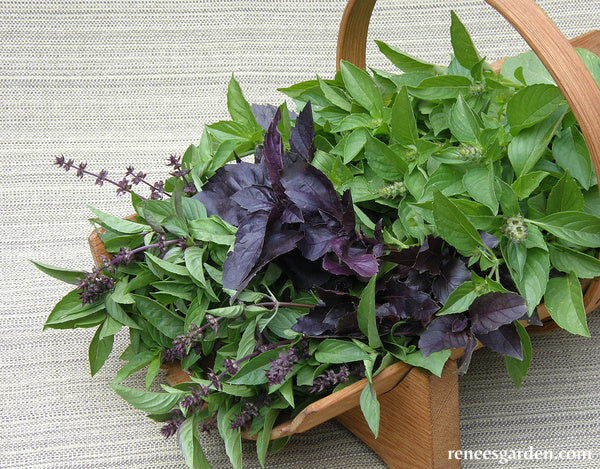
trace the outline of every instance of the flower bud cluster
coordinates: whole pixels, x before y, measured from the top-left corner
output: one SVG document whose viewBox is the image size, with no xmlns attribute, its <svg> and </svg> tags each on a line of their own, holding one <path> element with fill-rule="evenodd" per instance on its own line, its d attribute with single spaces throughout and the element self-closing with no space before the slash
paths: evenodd
<svg viewBox="0 0 600 469">
<path fill-rule="evenodd" d="M 385 186 L 379 190 L 379 196 L 383 198 L 391 199 L 404 196 L 406 193 L 406 187 L 404 181 L 397 181 L 393 183 Z"/>
<path fill-rule="evenodd" d="M 476 162 L 480 161 L 483 157 L 483 150 L 480 145 L 462 145 L 458 146 L 459 158 L 464 161 Z"/>
<path fill-rule="evenodd" d="M 480 96 L 485 93 L 487 89 L 486 85 L 483 83 L 478 81 L 473 83 L 474 84 L 469 87 L 469 94 L 474 97 L 476 97 Z"/>
<path fill-rule="evenodd" d="M 524 220 L 523 216 L 518 216 L 510 217 L 506 217 L 504 226 L 502 228 L 503 233 L 515 244 L 521 244 L 527 239 L 528 235 L 528 227 Z"/>
<path fill-rule="evenodd" d="M 281 384 L 285 381 L 285 377 L 291 372 L 295 364 L 299 359 L 294 349 L 292 348 L 280 352 L 278 358 L 274 360 L 272 360 L 269 368 L 266 372 L 269 387 L 275 385 Z"/>
<path fill-rule="evenodd" d="M 327 388 L 347 381 L 350 375 L 350 371 L 347 365 L 343 364 L 340 368 L 339 372 L 335 373 L 333 370 L 329 369 L 323 374 L 314 379 L 313 385 L 309 387 L 309 393 L 316 393 L 323 392 Z"/>
</svg>

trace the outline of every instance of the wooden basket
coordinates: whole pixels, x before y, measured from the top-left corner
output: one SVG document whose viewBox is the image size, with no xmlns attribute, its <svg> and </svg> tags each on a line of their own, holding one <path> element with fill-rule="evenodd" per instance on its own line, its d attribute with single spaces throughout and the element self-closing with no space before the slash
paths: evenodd
<svg viewBox="0 0 600 469">
<path fill-rule="evenodd" d="M 271 440 L 306 431 L 334 417 L 373 449 L 391 469 L 460 468 L 460 460 L 448 460 L 448 450 L 458 450 L 460 446 L 458 383 L 455 360 L 462 355 L 462 349 L 455 349 L 440 378 L 426 371 L 401 363 L 391 365 L 374 378 L 373 382 L 381 407 L 379 438 L 374 438 L 360 410 L 359 399 L 367 380 L 360 381 L 315 402 L 304 409 L 292 420 L 279 425 L 272 430 Z M 588 146 L 597 176 L 600 182 L 600 90 L 572 47 L 582 47 L 600 55 L 600 31 L 593 31 L 570 41 L 566 39 L 546 14 L 531 0 L 484 0 L 503 15 L 527 42 L 544 64 L 561 90 L 576 117 Z M 340 25 L 337 53 L 337 67 L 343 59 L 364 69 L 368 25 L 376 0 L 349 0 Z M 600 304 L 600 278 L 582 282 L 586 313 L 596 310 Z M 90 235 L 89 241 L 95 263 L 99 265 L 101 258 L 108 255 L 96 232 Z M 189 381 L 189 375 L 176 365 L 168 368 L 166 380 L 172 385 Z M 529 331 L 544 331 L 556 328 L 543 304 L 536 309 L 545 326 L 529 327 Z M 499 72 L 500 61 L 491 65 Z M 400 432 L 400 428 L 411 428 L 410 432 Z"/>
</svg>

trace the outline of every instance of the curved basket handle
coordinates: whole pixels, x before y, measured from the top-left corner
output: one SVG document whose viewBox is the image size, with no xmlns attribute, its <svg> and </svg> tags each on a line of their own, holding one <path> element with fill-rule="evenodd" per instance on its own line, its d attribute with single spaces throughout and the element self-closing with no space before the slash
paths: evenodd
<svg viewBox="0 0 600 469">
<path fill-rule="evenodd" d="M 567 101 L 581 129 L 590 152 L 600 190 L 600 89 L 572 46 L 544 11 L 532 0 L 484 0 L 506 18 L 525 40 L 540 59 L 554 79 Z M 349 0 L 342 19 L 338 37 L 337 64 L 338 70 L 340 60 L 346 60 L 364 69 L 366 62 L 366 41 L 369 23 L 375 0 Z"/>
</svg>

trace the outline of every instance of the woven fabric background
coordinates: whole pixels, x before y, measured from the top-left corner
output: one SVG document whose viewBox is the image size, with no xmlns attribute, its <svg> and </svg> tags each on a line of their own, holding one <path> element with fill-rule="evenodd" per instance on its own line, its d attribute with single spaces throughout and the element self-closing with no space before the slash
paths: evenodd
<svg viewBox="0 0 600 469">
<path fill-rule="evenodd" d="M 52 166 L 55 155 L 89 162 L 89 169 L 106 169 L 118 179 L 128 165 L 147 172 L 153 180 L 164 179 L 168 154 L 181 155 L 190 143 L 198 143 L 203 125 L 226 117 L 226 87 L 233 72 L 250 102 L 279 104 L 284 98 L 276 89 L 316 76 L 333 76 L 336 38 L 345 0 L 164 1 L 0 0 L 0 358 L 1 469 L 185 468 L 175 440 L 164 440 L 157 430 L 161 427 L 125 403 L 108 386 L 119 365 L 118 354 L 126 345 L 126 336 L 118 335 L 114 352 L 103 370 L 90 379 L 86 352 L 93 330 L 41 331 L 46 316 L 69 287 L 38 272 L 28 260 L 84 270 L 92 266 L 86 238 L 90 230 L 88 205 L 121 217 L 132 212 L 128 200 L 115 197 L 112 187 L 98 187 Z M 591 340 L 554 332 L 534 339 L 534 363 L 521 391 L 516 391 L 504 372 L 502 358 L 485 351 L 477 352 L 469 374 L 460 380 L 462 445 L 464 449 L 582 449 L 594 450 L 595 461 L 508 463 L 505 467 L 599 468 L 600 439 L 600 319 L 590 317 Z M 425 60 L 446 63 L 450 55 L 448 2 L 467 26 L 481 52 L 491 60 L 521 52 L 527 48 L 515 31 L 482 0 L 427 1 L 379 0 L 374 13 L 369 36 L 368 63 L 373 67 L 392 70 L 371 40 L 380 39 Z M 268 460 L 268 468 L 384 468 L 379 457 L 334 421 L 294 438 L 285 450 Z M 538 0 L 569 38 L 600 26 L 600 1 Z M 203 445 L 214 468 L 230 467 L 218 437 L 206 436 Z M 245 468 L 259 467 L 252 444 L 244 444 Z M 498 467 L 490 461 L 464 461 L 463 468 Z"/>
</svg>

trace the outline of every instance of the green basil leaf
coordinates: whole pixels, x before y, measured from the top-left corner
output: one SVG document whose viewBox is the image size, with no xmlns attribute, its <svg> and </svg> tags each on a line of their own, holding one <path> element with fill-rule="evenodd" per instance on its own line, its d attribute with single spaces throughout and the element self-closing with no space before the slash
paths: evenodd
<svg viewBox="0 0 600 469">
<path fill-rule="evenodd" d="M 176 264 L 167 260 L 162 259 L 149 253 L 150 252 L 145 252 L 145 256 L 149 263 L 150 264 L 160 270 L 168 273 L 174 276 L 179 277 L 189 277 L 190 275 L 189 271 L 185 266 L 180 264 Z"/>
<path fill-rule="evenodd" d="M 133 356 L 126 365 L 123 366 L 117 373 L 112 383 L 118 384 L 134 373 L 149 365 L 156 357 L 156 352 L 152 351 L 143 351 Z"/>
<path fill-rule="evenodd" d="M 520 132 L 510 143 L 508 147 L 508 156 L 517 176 L 527 173 L 532 169 L 541 157 L 542 157 L 568 110 L 568 105 L 561 105 L 551 115 L 539 123 Z"/>
<path fill-rule="evenodd" d="M 436 102 L 440 102 L 446 99 L 456 99 L 462 93 L 466 93 L 472 85 L 471 79 L 458 75 L 442 75 L 424 79 L 415 87 L 409 86 L 408 89 L 409 94 L 420 99 Z"/>
<path fill-rule="evenodd" d="M 577 183 L 570 175 L 568 169 L 560 180 L 558 180 L 548 195 L 546 209 L 546 213 L 549 214 L 568 211 L 583 211 L 584 207 L 584 197 Z"/>
<path fill-rule="evenodd" d="M 394 181 L 401 179 L 408 168 L 407 162 L 397 153 L 393 151 L 390 147 L 379 140 L 375 138 L 369 138 L 366 144 L 365 154 L 370 165 L 377 175 L 385 180 Z"/>
<path fill-rule="evenodd" d="M 415 366 L 426 369 L 441 378 L 441 375 L 445 364 L 451 356 L 451 350 L 444 350 L 432 353 L 425 358 L 421 350 L 415 350 L 414 352 L 406 353 L 402 361 L 412 366 Z"/>
<path fill-rule="evenodd" d="M 368 339 L 369 346 L 376 349 L 382 345 L 377 327 L 375 303 L 375 288 L 377 277 L 375 274 L 370 280 L 363 290 L 357 312 L 357 317 L 359 328 Z"/>
<path fill-rule="evenodd" d="M 564 102 L 564 98 L 557 86 L 548 84 L 535 84 L 524 88 L 518 91 L 510 100 L 507 105 L 506 112 L 506 116 L 511 128 L 511 134 L 516 135 L 522 130 L 532 126 L 542 121 L 548 117 Z"/>
<path fill-rule="evenodd" d="M 218 430 L 225 444 L 226 455 L 227 454 L 234 469 L 242 469 L 242 454 L 241 433 L 239 429 L 235 430 L 231 429 L 231 420 L 240 412 L 241 404 L 237 404 L 227 410 L 221 407 L 218 412 L 217 417 L 217 422 Z"/>
<path fill-rule="evenodd" d="M 242 124 L 252 132 L 256 130 L 259 127 L 248 103 L 244 97 L 241 89 L 238 83 L 232 75 L 228 86 L 227 99 L 227 108 L 234 122 Z"/>
<path fill-rule="evenodd" d="M 517 282 L 517 287 L 521 295 L 526 299 L 529 308 L 528 313 L 530 315 L 540 302 L 547 288 L 550 266 L 549 256 L 547 252 L 541 249 L 535 248 L 527 250 L 527 255 L 523 270 L 522 279 Z"/>
<path fill-rule="evenodd" d="M 527 220 L 528 223 L 534 224 L 556 236 L 568 242 L 579 246 L 592 248 L 596 247 L 600 247 L 600 218 L 586 213 L 570 211 L 554 213 L 537 220 Z"/>
<path fill-rule="evenodd" d="M 467 218 L 456 206 L 456 205 L 445 196 L 438 190 L 434 190 L 433 199 L 433 214 L 437 228 L 441 237 L 458 250 L 466 254 L 475 251 L 484 245 L 478 232 L 471 222 Z"/>
<path fill-rule="evenodd" d="M 319 344 L 315 352 L 314 356 L 316 360 L 322 363 L 336 364 L 347 363 L 369 359 L 369 354 L 365 352 L 362 348 L 352 342 L 335 339 L 326 339 Z"/>
<path fill-rule="evenodd" d="M 111 317 L 119 323 L 129 328 L 141 329 L 139 325 L 131 318 L 128 316 L 122 306 L 113 299 L 113 294 L 111 294 L 106 296 L 105 301 L 105 305 L 107 313 Z M 131 301 L 135 301 L 132 297 Z"/>
<path fill-rule="evenodd" d="M 344 111 L 351 112 L 351 103 L 339 92 L 334 88 L 329 85 L 319 77 L 317 76 L 319 86 L 325 97 L 327 99 L 334 105 L 344 110 Z"/>
<path fill-rule="evenodd" d="M 485 167 L 479 167 L 473 168 L 466 172 L 462 179 L 464 186 L 471 197 L 476 201 L 484 205 L 490 209 L 494 215 L 498 213 L 498 207 L 499 203 L 496 194 L 494 181 L 495 179 L 493 169 L 491 166 Z"/>
<path fill-rule="evenodd" d="M 139 295 L 132 295 L 136 303 L 137 308 L 142 316 L 159 331 L 166 336 L 173 339 L 184 333 L 184 319 L 171 311 L 158 302 L 149 298 Z"/>
<path fill-rule="evenodd" d="M 192 277 L 199 282 L 202 286 L 206 286 L 206 280 L 204 275 L 203 260 L 204 253 L 205 249 L 204 247 L 191 246 L 191 247 L 186 248 L 184 255 L 186 268 Z"/>
<path fill-rule="evenodd" d="M 180 394 L 174 394 L 170 393 L 141 391 L 126 387 L 119 384 L 111 383 L 110 386 L 117 394 L 131 405 L 138 409 L 148 413 L 157 414 L 161 414 L 169 412 L 176 404 L 180 398 Z"/>
<path fill-rule="evenodd" d="M 561 132 L 554 140 L 552 144 L 552 152 L 557 164 L 562 168 L 569 171 L 572 175 L 581 185 L 586 190 L 590 188 L 596 180 L 595 174 L 588 147 L 582 134 L 577 128 L 569 127 Z"/>
<path fill-rule="evenodd" d="M 454 12 L 455 11 L 451 11 L 451 41 L 455 57 L 463 67 L 470 70 L 478 64 L 481 59 L 468 32 L 465 27 Z"/>
<path fill-rule="evenodd" d="M 544 171 L 535 171 L 520 175 L 511 186 L 512 189 L 519 200 L 527 198 L 534 191 L 538 188 L 540 184 L 543 180 L 549 173 Z"/>
<path fill-rule="evenodd" d="M 379 49 L 392 63 L 395 66 L 401 70 L 408 73 L 415 72 L 420 72 L 432 75 L 436 75 L 445 73 L 446 67 L 428 63 L 404 53 L 393 47 L 383 42 L 375 40 L 376 43 Z"/>
<path fill-rule="evenodd" d="M 549 280 L 545 295 L 545 305 L 552 319 L 562 328 L 574 334 L 590 337 L 590 334 L 587 325 L 586 315 L 581 287 L 578 278 L 573 272 L 564 277 L 554 278 Z"/>
<path fill-rule="evenodd" d="M 521 360 L 505 355 L 504 358 L 506 367 L 509 375 L 515 384 L 517 389 L 519 389 L 524 378 L 530 366 L 532 357 L 532 350 L 531 341 L 525 327 L 521 325 L 518 321 L 514 322 L 520 337 L 523 359 Z"/>
<path fill-rule="evenodd" d="M 48 317 L 44 325 L 44 328 L 62 329 L 82 327 L 93 327 L 103 322 L 106 316 L 103 303 L 82 305 L 81 298 L 78 293 L 78 290 L 72 290 L 63 297 L 55 306 Z"/>
<path fill-rule="evenodd" d="M 123 234 L 138 234 L 149 230 L 148 226 L 112 216 L 104 213 L 91 207 L 88 207 L 96 216 L 99 222 L 103 227 L 115 232 Z"/>
<path fill-rule="evenodd" d="M 461 313 L 467 310 L 476 298 L 486 293 L 485 290 L 480 291 L 479 284 L 475 283 L 471 281 L 467 281 L 458 286 L 456 289 L 452 291 L 442 309 L 441 309 L 435 314 L 438 316 Z"/>
<path fill-rule="evenodd" d="M 472 109 L 460 94 L 451 109 L 448 124 L 451 132 L 461 143 L 471 145 L 476 145 L 479 140 L 481 129 L 481 125 Z"/>
<path fill-rule="evenodd" d="M 209 218 L 194 220 L 189 222 L 189 230 L 196 240 L 212 242 L 223 245 L 230 246 L 235 242 L 235 230 L 232 234 L 232 230 L 227 227 L 213 216 Z"/>
<path fill-rule="evenodd" d="M 368 382 L 361 393 L 360 400 L 360 406 L 364 417 L 375 438 L 378 438 L 380 418 L 380 406 L 373 383 Z"/>
<path fill-rule="evenodd" d="M 153 360 L 150 363 L 147 370 L 145 381 L 145 386 L 146 390 L 149 390 L 153 383 L 161 368 L 162 363 L 161 354 L 155 356 Z"/>
<path fill-rule="evenodd" d="M 91 374 L 93 376 L 99 371 L 112 351 L 114 340 L 114 336 L 110 335 L 103 338 L 100 338 L 102 327 L 99 327 L 91 341 L 88 354 L 90 366 Z"/>
<path fill-rule="evenodd" d="M 79 284 L 80 280 L 84 278 L 85 276 L 84 272 L 80 271 L 76 271 L 48 265 L 40 263 L 33 261 L 31 261 L 37 268 L 46 274 L 52 277 L 67 283 L 75 285 Z"/>
<path fill-rule="evenodd" d="M 346 61 L 341 61 L 340 66 L 342 78 L 348 92 L 356 102 L 369 111 L 372 117 L 377 120 L 383 119 L 383 103 L 382 96 L 373 78 L 365 71 Z"/>
<path fill-rule="evenodd" d="M 256 445 L 257 449 L 257 453 L 259 461 L 262 467 L 264 467 L 272 430 L 277 417 L 281 411 L 279 409 L 269 408 L 266 413 L 264 425 L 260 432 L 258 434 Z"/>
<path fill-rule="evenodd" d="M 178 433 L 179 447 L 186 462 L 191 469 L 210 469 L 210 465 L 204 453 L 199 440 L 198 420 L 195 414 L 186 419 L 181 426 Z"/>
<path fill-rule="evenodd" d="M 392 109 L 391 132 L 394 139 L 399 143 L 405 146 L 411 145 L 416 146 L 419 138 L 416 120 L 414 114 L 411 102 L 408 93 L 407 88 L 404 86 L 397 95 Z"/>
<path fill-rule="evenodd" d="M 556 244 L 551 244 L 548 246 L 551 261 L 554 268 L 565 273 L 574 272 L 578 278 L 594 278 L 600 276 L 600 260 L 594 257 L 578 251 Z"/>
</svg>

